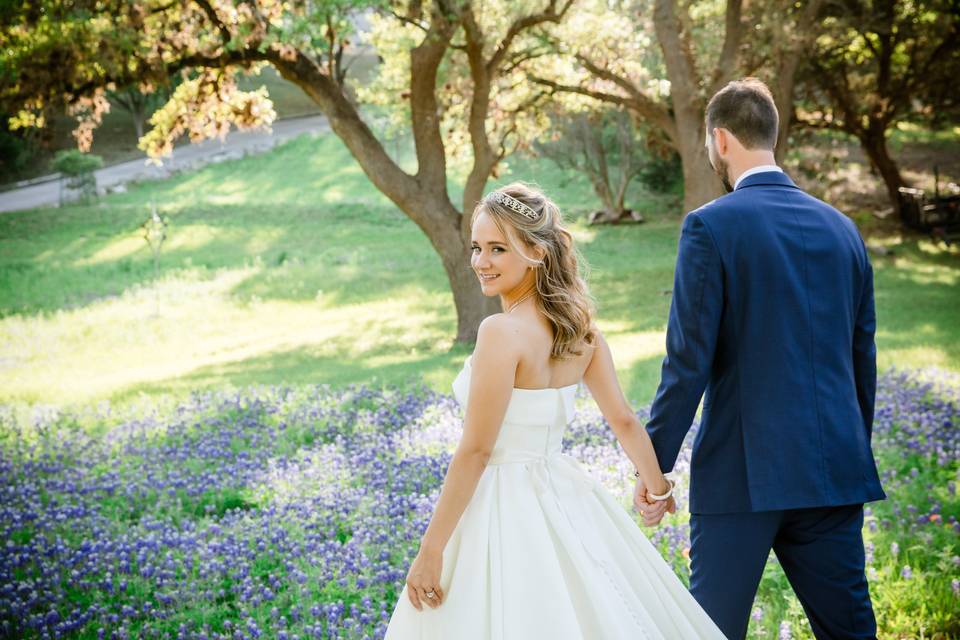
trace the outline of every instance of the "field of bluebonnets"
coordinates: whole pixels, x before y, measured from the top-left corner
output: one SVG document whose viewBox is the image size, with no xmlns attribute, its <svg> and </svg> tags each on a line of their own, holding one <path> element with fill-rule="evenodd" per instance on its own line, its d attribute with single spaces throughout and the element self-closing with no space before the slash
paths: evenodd
<svg viewBox="0 0 960 640">
<path fill-rule="evenodd" d="M 427 523 L 460 428 L 460 410 L 451 396 L 424 388 L 252 387 L 240 393 L 203 392 L 166 409 L 130 409 L 118 416 L 105 404 L 85 415 L 35 408 L 31 416 L 8 411 L 1 416 L 0 507 L 0 632 L 7 638 L 371 638 L 381 638 L 420 536 Z M 957 496 L 960 446 L 960 375 L 940 371 L 892 372 L 881 375 L 874 440 L 889 500 L 871 505 L 865 529 L 869 579 L 883 637 L 955 638 L 960 632 L 960 501 Z M 628 464 L 592 403 L 580 397 L 581 407 L 563 445 L 628 506 L 630 489 Z M 800 607 L 789 596 L 789 586 L 771 561 L 753 614 L 752 637 L 810 638 Z M 688 532 L 684 517 L 677 516 L 649 534 L 682 577 L 687 575 Z M 684 480 L 689 462 L 689 438 L 677 468 Z"/>
</svg>

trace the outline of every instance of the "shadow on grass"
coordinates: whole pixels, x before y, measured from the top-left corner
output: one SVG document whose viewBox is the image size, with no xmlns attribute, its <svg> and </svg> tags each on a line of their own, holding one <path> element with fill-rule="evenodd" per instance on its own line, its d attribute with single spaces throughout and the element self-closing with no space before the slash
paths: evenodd
<svg viewBox="0 0 960 640">
<path fill-rule="evenodd" d="M 374 386 L 395 386 L 403 388 L 425 384 L 445 393 L 451 393 L 450 385 L 472 349 L 470 345 L 457 345 L 444 352 L 436 353 L 409 352 L 398 354 L 395 349 L 384 347 L 362 355 L 347 358 L 339 354 L 316 354 L 299 349 L 275 352 L 220 365 L 201 367 L 188 374 L 153 383 L 138 384 L 118 391 L 111 397 L 112 401 L 122 403 L 143 394 L 177 396 L 199 389 L 220 389 L 228 386 L 236 388 L 262 384 L 266 381 L 282 381 L 282 385 L 324 384 L 334 380 L 336 385 L 359 384 Z"/>
<path fill-rule="evenodd" d="M 891 351 L 888 364 L 896 366 L 912 366 L 935 365 L 956 368 L 960 362 L 960 320 L 960 256 L 957 252 L 938 249 L 925 238 L 912 236 L 896 246 L 892 257 L 874 257 L 875 283 L 878 330 L 877 342 L 880 359 L 884 361 L 884 353 Z M 897 362 L 897 354 L 912 351 L 918 352 L 909 362 Z"/>
</svg>

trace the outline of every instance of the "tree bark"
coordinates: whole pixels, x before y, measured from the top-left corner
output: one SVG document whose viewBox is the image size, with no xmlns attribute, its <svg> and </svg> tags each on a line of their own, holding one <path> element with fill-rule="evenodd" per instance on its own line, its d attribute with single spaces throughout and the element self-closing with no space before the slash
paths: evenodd
<svg viewBox="0 0 960 640">
<path fill-rule="evenodd" d="M 775 157 L 777 164 L 782 164 L 788 150 L 790 129 L 794 114 L 794 91 L 797 72 L 803 56 L 809 53 L 811 41 L 815 38 L 815 28 L 824 0 L 808 0 L 797 18 L 796 35 L 780 47 L 777 52 L 776 69 L 776 79 L 771 88 L 778 111 L 779 121 L 778 137 L 775 149 Z"/>
<path fill-rule="evenodd" d="M 131 113 L 136 134 L 138 140 L 142 138 L 144 134 L 144 127 L 146 120 L 146 111 L 145 104 L 141 103 L 135 111 Z"/>
<path fill-rule="evenodd" d="M 724 191 L 722 183 L 710 164 L 706 149 L 698 136 L 689 143 L 695 148 L 687 148 L 680 151 L 684 182 L 684 212 L 688 213 L 722 195 Z"/>
<path fill-rule="evenodd" d="M 878 173 L 883 181 L 891 203 L 897 215 L 901 217 L 899 194 L 899 188 L 907 185 L 901 174 L 896 163 L 890 155 L 886 142 L 885 132 L 886 128 L 883 124 L 865 129 L 861 129 L 858 135 L 861 144 L 871 163 Z"/>
<path fill-rule="evenodd" d="M 470 264 L 469 238 L 464 241 L 458 216 L 449 218 L 449 222 L 426 233 L 440 257 L 449 282 L 457 315 L 457 330 L 455 341 L 462 343 L 475 343 L 479 324 L 486 316 L 502 311 L 498 297 L 487 298 L 482 293 L 476 276 Z"/>
<path fill-rule="evenodd" d="M 689 212 L 723 194 L 721 182 L 711 168 L 704 144 L 705 128 L 704 120 L 706 103 L 699 90 L 698 76 L 689 42 L 684 36 L 681 24 L 676 14 L 676 7 L 673 0 L 656 0 L 654 14 L 654 25 L 670 80 L 674 119 L 676 123 L 676 147 L 681 158 L 684 180 L 684 211 Z M 728 74 L 722 69 L 734 66 L 730 57 L 735 55 L 736 47 L 728 43 L 739 38 L 740 28 L 731 29 L 731 12 L 739 17 L 739 0 L 729 0 L 726 40 L 713 84 L 716 88 L 726 83 Z"/>
</svg>

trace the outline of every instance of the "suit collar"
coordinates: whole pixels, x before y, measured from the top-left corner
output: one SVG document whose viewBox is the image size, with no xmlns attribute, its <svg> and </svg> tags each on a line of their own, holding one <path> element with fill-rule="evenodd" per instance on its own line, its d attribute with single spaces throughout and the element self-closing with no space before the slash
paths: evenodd
<svg viewBox="0 0 960 640">
<path fill-rule="evenodd" d="M 760 186 L 775 186 L 790 187 L 800 189 L 784 172 L 768 171 L 750 175 L 742 180 L 736 191 L 751 187 Z"/>
</svg>

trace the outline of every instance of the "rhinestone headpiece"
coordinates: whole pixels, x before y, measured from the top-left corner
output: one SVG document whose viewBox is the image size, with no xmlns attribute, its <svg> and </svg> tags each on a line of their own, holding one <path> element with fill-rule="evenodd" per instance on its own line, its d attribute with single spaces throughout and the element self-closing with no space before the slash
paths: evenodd
<svg viewBox="0 0 960 640">
<path fill-rule="evenodd" d="M 540 215 L 529 206 L 507 194 L 499 191 L 493 191 L 488 196 L 488 198 L 516 212 L 533 221 L 537 221 Z"/>
</svg>

